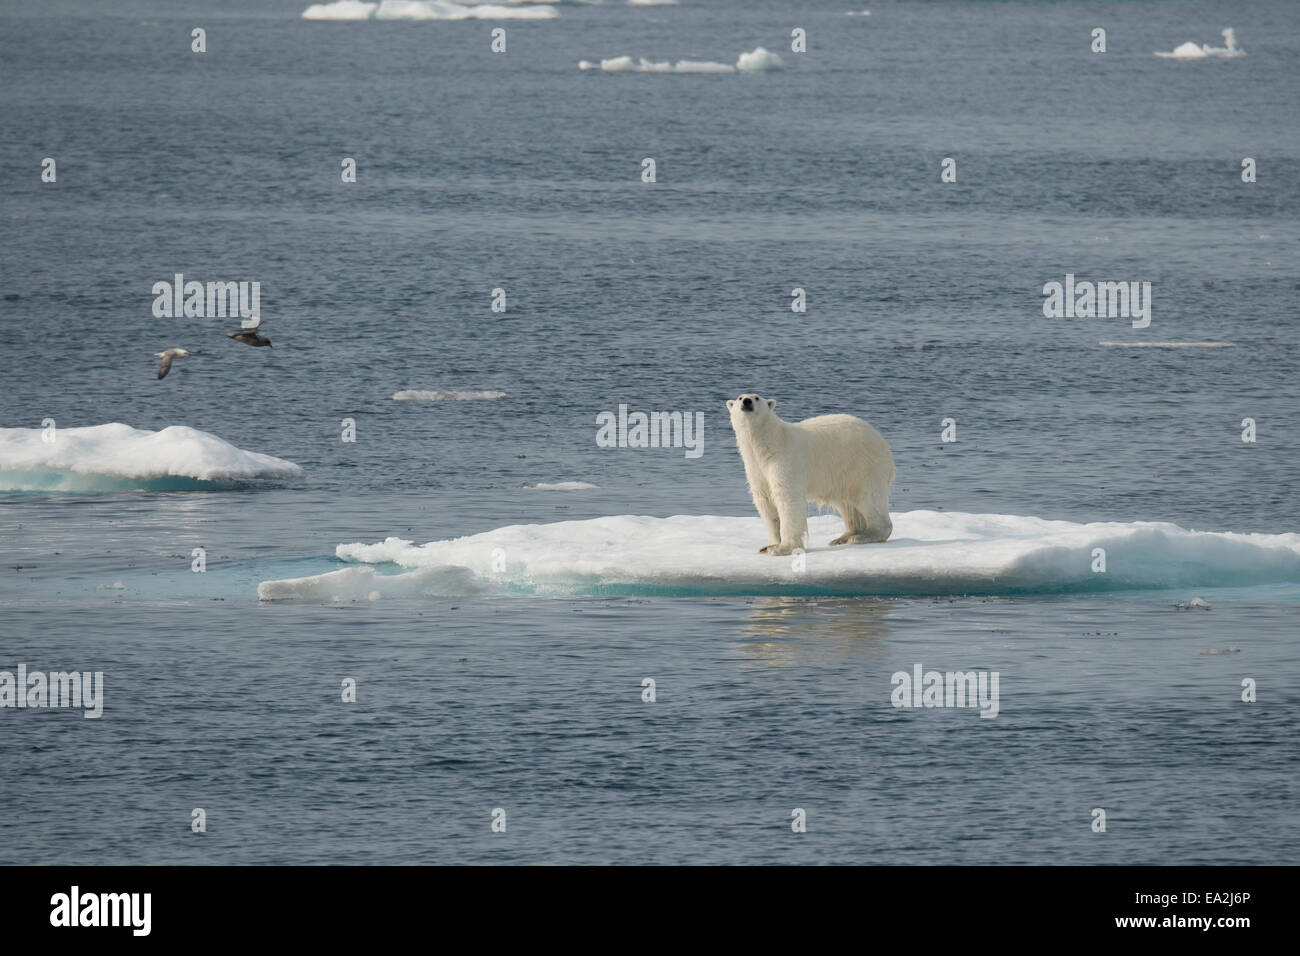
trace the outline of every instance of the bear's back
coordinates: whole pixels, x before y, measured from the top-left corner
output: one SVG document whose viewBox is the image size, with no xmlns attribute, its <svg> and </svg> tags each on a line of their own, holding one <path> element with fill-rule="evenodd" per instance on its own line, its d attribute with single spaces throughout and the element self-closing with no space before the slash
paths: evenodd
<svg viewBox="0 0 1300 956">
<path fill-rule="evenodd" d="M 848 414 L 828 414 L 809 418 L 793 424 L 800 428 L 813 433 L 843 433 L 856 431 L 883 441 L 883 437 L 874 427 L 864 420 Z"/>
<path fill-rule="evenodd" d="M 807 419 L 790 425 L 800 434 L 810 451 L 814 449 L 825 461 L 856 460 L 862 455 L 878 463 L 891 482 L 893 478 L 894 468 L 891 450 L 887 441 L 871 424 L 857 417 L 845 414 L 830 414 Z"/>
</svg>

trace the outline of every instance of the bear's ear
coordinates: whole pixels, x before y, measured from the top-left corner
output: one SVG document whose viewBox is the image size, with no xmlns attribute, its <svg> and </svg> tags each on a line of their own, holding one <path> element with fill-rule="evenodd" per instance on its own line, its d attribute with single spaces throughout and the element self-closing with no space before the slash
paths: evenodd
<svg viewBox="0 0 1300 956">
<path fill-rule="evenodd" d="M 767 402 L 769 409 L 770 410 L 774 409 L 776 402 L 772 399 L 768 399 Z"/>
<path fill-rule="evenodd" d="M 728 409 L 732 409 L 735 403 L 735 400 L 727 400 L 726 404 Z"/>
</svg>

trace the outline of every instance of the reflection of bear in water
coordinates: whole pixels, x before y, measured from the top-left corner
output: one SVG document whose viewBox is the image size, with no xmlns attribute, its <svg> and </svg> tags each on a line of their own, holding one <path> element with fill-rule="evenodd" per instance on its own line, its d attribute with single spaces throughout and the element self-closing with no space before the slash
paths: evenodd
<svg viewBox="0 0 1300 956">
<path fill-rule="evenodd" d="M 783 421 L 774 412 L 775 401 L 749 393 L 727 403 L 753 500 L 768 529 L 769 543 L 759 553 L 786 555 L 801 546 L 807 529 L 806 501 L 835 508 L 845 520 L 845 534 L 831 541 L 831 545 L 883 542 L 893 532 L 888 507 L 889 491 L 895 472 L 890 446 L 874 427 L 861 419 L 843 414 L 819 416 L 796 423 Z"/>
</svg>

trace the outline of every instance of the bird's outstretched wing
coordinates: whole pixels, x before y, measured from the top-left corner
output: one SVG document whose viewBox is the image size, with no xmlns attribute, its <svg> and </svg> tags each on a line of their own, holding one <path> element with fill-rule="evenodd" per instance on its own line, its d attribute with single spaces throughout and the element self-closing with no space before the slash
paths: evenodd
<svg viewBox="0 0 1300 956">
<path fill-rule="evenodd" d="M 162 358 L 160 366 L 157 374 L 157 378 L 160 379 L 164 378 L 168 373 L 172 365 L 173 357 L 171 354 L 165 354 Z"/>
</svg>

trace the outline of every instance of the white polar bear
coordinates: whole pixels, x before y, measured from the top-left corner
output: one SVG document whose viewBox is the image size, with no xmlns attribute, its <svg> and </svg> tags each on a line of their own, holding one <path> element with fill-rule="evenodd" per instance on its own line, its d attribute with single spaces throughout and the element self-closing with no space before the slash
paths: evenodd
<svg viewBox="0 0 1300 956">
<path fill-rule="evenodd" d="M 861 419 L 843 414 L 819 416 L 795 423 L 782 420 L 774 413 L 775 401 L 750 393 L 726 402 L 753 500 L 768 529 L 769 543 L 759 553 L 787 555 L 802 546 L 807 529 L 806 501 L 836 508 L 845 521 L 845 534 L 831 541 L 830 545 L 884 542 L 893 531 L 889 511 L 889 493 L 895 472 L 890 446 L 875 428 Z"/>
</svg>

